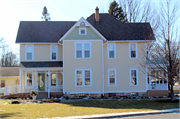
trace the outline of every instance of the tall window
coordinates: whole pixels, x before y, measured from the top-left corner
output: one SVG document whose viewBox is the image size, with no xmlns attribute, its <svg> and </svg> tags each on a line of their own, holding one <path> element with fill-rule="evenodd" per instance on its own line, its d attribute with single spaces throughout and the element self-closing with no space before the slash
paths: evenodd
<svg viewBox="0 0 180 119">
<path fill-rule="evenodd" d="M 28 45 L 26 47 L 26 53 L 25 57 L 26 55 L 26 60 L 33 60 L 33 46 L 31 45 L 32 46 Z"/>
<path fill-rule="evenodd" d="M 27 73 L 27 86 L 32 86 L 32 73 Z"/>
<path fill-rule="evenodd" d="M 108 86 L 116 86 L 116 69 L 108 69 Z"/>
<path fill-rule="evenodd" d="M 138 84 L 138 70 L 136 69 L 130 69 L 130 85 L 133 86 L 137 86 Z"/>
<path fill-rule="evenodd" d="M 56 73 L 52 73 L 51 76 L 51 86 L 56 86 Z"/>
<path fill-rule="evenodd" d="M 91 80 L 91 70 L 89 69 L 77 69 L 76 71 L 75 69 L 76 77 L 76 82 L 75 80 L 76 84 L 75 83 L 76 87 L 81 86 L 85 87 L 86 86 L 91 86 L 92 85 Z"/>
<path fill-rule="evenodd" d="M 5 80 L 1 80 L 1 87 L 5 87 Z"/>
<path fill-rule="evenodd" d="M 76 43 L 76 48 L 75 52 L 76 50 L 75 57 L 78 58 L 91 58 L 91 44 L 89 43 Z"/>
<path fill-rule="evenodd" d="M 57 60 L 57 46 L 51 46 L 51 60 Z"/>
<path fill-rule="evenodd" d="M 130 43 L 129 48 L 130 46 L 130 58 L 137 58 L 137 44 L 135 43 Z"/>
<path fill-rule="evenodd" d="M 109 59 L 113 59 L 116 58 L 115 53 L 115 44 L 108 44 L 108 57 Z"/>
</svg>

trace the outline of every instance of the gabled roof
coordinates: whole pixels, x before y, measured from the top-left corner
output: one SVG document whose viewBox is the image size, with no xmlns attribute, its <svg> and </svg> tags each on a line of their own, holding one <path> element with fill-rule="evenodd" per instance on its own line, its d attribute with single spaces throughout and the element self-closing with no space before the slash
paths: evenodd
<svg viewBox="0 0 180 119">
<path fill-rule="evenodd" d="M 106 13 L 100 13 L 100 21 L 98 22 L 95 21 L 95 14 L 93 14 L 89 17 L 87 19 L 88 22 L 104 37 L 108 40 L 155 40 L 155 38 L 153 32 L 149 23 L 123 23 L 117 20 L 112 16 Z M 57 43 L 62 37 L 76 22 L 74 21 L 21 21 L 19 26 L 18 35 L 17 33 L 16 43 L 35 43 L 33 42 L 40 43 Z"/>
<path fill-rule="evenodd" d="M 18 67 L 0 67 L 0 77 L 4 77 L 15 76 L 19 76 L 19 71 Z"/>
</svg>

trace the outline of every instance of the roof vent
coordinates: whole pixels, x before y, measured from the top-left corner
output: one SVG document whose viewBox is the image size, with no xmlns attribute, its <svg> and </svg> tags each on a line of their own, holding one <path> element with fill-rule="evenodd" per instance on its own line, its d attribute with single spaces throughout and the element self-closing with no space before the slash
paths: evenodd
<svg viewBox="0 0 180 119">
<path fill-rule="evenodd" d="M 98 21 L 99 21 L 99 9 L 100 8 L 96 7 L 95 12 L 95 20 Z"/>
</svg>

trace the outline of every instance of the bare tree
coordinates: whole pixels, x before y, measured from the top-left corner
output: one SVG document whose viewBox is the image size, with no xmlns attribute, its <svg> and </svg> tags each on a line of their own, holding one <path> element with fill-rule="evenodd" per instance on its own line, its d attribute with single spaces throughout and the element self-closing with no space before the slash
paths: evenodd
<svg viewBox="0 0 180 119">
<path fill-rule="evenodd" d="M 48 13 L 48 11 L 46 7 L 46 5 L 43 9 L 42 16 L 43 14 L 42 19 L 46 20 L 44 21 L 48 21 L 52 18 L 50 18 L 50 13 Z"/>
<path fill-rule="evenodd" d="M 168 79 L 169 85 L 171 92 L 171 101 L 174 101 L 174 95 L 173 88 L 174 82 L 173 78 L 178 75 L 179 71 L 180 55 L 180 36 L 179 27 L 177 23 L 179 19 L 178 20 L 180 11 L 178 4 L 173 2 L 169 0 L 166 0 L 166 2 L 161 3 L 161 8 L 158 12 L 160 13 L 160 16 L 159 21 L 160 19 L 159 27 L 155 33 L 156 35 L 156 42 L 152 43 L 149 47 L 149 49 L 150 59 L 146 53 L 146 59 L 149 63 L 149 68 L 154 71 L 158 69 L 165 72 L 164 76 L 165 75 L 166 75 Z"/>
<path fill-rule="evenodd" d="M 4 38 L 0 38 L 0 47 L 1 49 L 4 45 L 3 44 L 5 43 Z"/>
</svg>

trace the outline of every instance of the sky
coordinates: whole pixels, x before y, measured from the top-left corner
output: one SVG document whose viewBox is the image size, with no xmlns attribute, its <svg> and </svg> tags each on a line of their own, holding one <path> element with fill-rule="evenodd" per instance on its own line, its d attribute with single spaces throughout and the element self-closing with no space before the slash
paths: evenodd
<svg viewBox="0 0 180 119">
<path fill-rule="evenodd" d="M 42 21 L 41 16 L 42 18 L 42 11 L 44 6 L 46 6 L 48 10 L 48 13 L 50 13 L 51 21 L 77 21 L 82 17 L 86 18 L 95 12 L 95 7 L 98 6 L 99 8 L 99 12 L 102 13 L 107 13 L 109 8 L 109 4 L 114 0 L 0 0 L 0 37 L 4 37 L 6 44 L 8 44 L 13 51 L 13 52 L 18 53 L 19 51 L 19 44 L 15 44 L 16 37 L 20 21 Z M 153 5 L 154 6 L 159 4 L 159 1 L 164 1 L 162 0 L 151 0 L 151 1 Z M 178 0 L 173 0 L 176 1 Z"/>
</svg>

